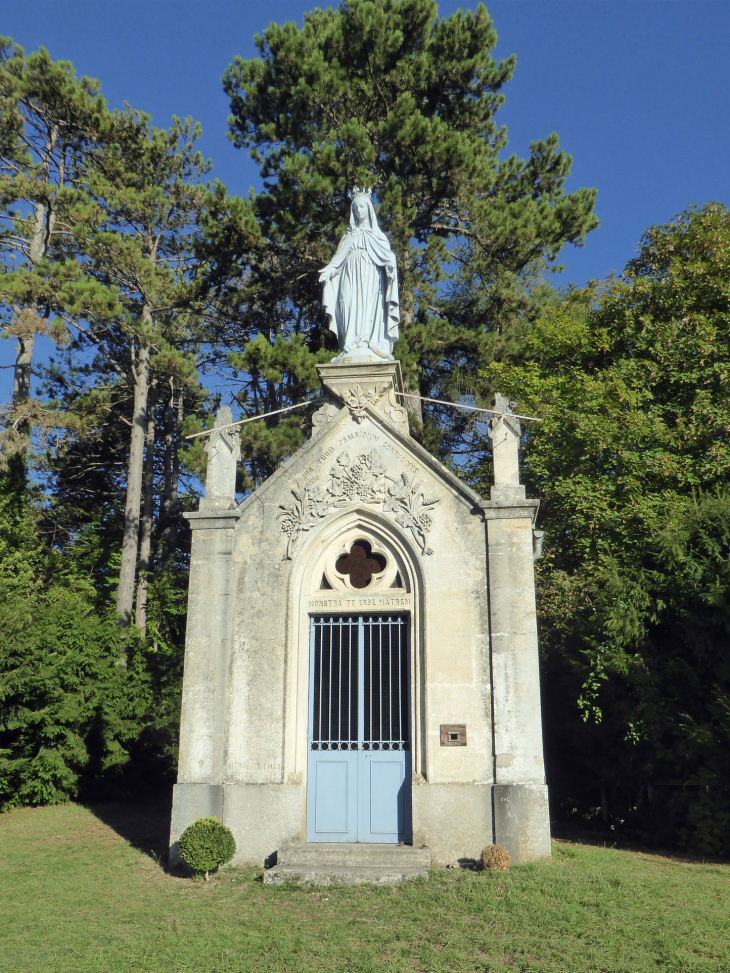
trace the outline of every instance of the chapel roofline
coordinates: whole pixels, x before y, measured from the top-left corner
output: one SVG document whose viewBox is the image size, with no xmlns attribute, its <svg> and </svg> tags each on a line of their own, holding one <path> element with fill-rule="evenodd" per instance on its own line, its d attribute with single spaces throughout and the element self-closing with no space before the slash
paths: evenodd
<svg viewBox="0 0 730 973">
<path fill-rule="evenodd" d="M 374 405 L 366 404 L 362 411 L 363 417 L 396 442 L 400 448 L 408 452 L 434 475 L 446 483 L 470 510 L 484 516 L 485 510 L 495 505 L 483 497 L 462 481 L 427 450 L 407 434 L 405 435 Z M 338 412 L 321 431 L 312 435 L 309 440 L 266 480 L 237 506 L 238 513 L 244 513 L 250 504 L 258 500 L 263 500 L 267 492 L 277 484 L 280 478 L 291 474 L 292 470 L 312 453 L 317 454 L 332 439 L 334 434 L 350 423 L 352 411 L 343 402 Z M 533 507 L 535 501 L 525 501 L 517 505 Z"/>
</svg>

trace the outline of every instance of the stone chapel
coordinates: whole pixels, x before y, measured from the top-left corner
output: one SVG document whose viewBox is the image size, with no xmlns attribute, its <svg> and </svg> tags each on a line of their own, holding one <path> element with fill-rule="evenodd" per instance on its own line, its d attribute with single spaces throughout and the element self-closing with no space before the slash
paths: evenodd
<svg viewBox="0 0 730 973">
<path fill-rule="evenodd" d="M 543 761 L 533 563 L 537 501 L 526 499 L 518 477 L 519 423 L 500 396 L 494 404 L 505 413 L 491 421 L 495 484 L 485 501 L 410 438 L 399 362 L 319 365 L 326 402 L 314 416 L 311 439 L 263 485 L 238 505 L 234 497 L 238 430 L 214 430 L 208 440 L 206 492 L 197 512 L 189 514 L 192 542 L 178 782 L 174 789 L 171 849 L 187 825 L 201 816 L 215 815 L 234 831 L 238 861 L 259 864 L 288 843 L 389 843 L 428 848 L 433 864 L 475 857 L 486 843 L 503 844 L 519 862 L 550 856 L 549 819 Z M 231 420 L 223 409 L 217 425 Z"/>
<path fill-rule="evenodd" d="M 539 501 L 526 498 L 517 467 L 520 425 L 505 398 L 496 395 L 490 429 L 495 477 L 489 500 L 481 498 L 410 437 L 400 364 L 387 351 L 394 341 L 393 272 L 382 270 L 380 347 L 368 348 L 353 317 L 338 319 L 341 353 L 333 363 L 318 366 L 325 402 L 313 416 L 310 440 L 241 504 L 234 499 L 239 439 L 228 409 L 221 410 L 206 445 L 208 464 L 205 493 L 197 512 L 187 514 L 192 538 L 178 777 L 172 810 L 171 862 L 178 860 L 178 837 L 192 821 L 211 814 L 230 827 L 236 839 L 236 863 L 276 863 L 267 880 L 344 877 L 340 865 L 383 882 L 426 872 L 428 866 L 475 858 L 487 843 L 503 844 L 517 862 L 550 856 L 549 817 L 543 758 L 533 560 L 540 546 L 534 526 Z M 390 260 L 385 235 L 369 257 L 362 231 L 369 211 L 355 198 L 351 231 L 353 260 Z M 330 289 L 340 273 L 337 315 L 342 315 L 346 274 L 358 282 L 342 246 L 323 278 Z"/>
</svg>

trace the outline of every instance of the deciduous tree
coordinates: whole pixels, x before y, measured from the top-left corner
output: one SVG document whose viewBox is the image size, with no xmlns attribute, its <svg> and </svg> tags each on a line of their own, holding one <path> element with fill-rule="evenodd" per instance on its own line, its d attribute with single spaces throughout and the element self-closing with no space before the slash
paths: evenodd
<svg viewBox="0 0 730 973">
<path fill-rule="evenodd" d="M 706 851 L 727 851 L 727 798 L 730 791 L 730 768 L 722 750 L 729 737 L 730 668 L 726 651 L 730 629 L 730 538 L 728 527 L 730 463 L 730 210 L 710 203 L 649 230 L 621 278 L 573 292 L 548 304 L 528 334 L 520 363 L 493 363 L 482 372 L 482 387 L 506 389 L 543 422 L 528 427 L 522 470 L 532 493 L 542 498 L 541 517 L 546 534 L 545 555 L 539 564 L 540 606 L 548 688 L 546 697 L 554 762 L 574 803 L 597 802 L 601 786 L 613 798 L 615 819 L 631 820 L 644 811 L 643 827 L 650 816 L 647 785 L 674 809 L 653 821 L 652 830 L 667 840 L 682 840 Z M 576 771 L 566 783 L 566 767 Z"/>
</svg>

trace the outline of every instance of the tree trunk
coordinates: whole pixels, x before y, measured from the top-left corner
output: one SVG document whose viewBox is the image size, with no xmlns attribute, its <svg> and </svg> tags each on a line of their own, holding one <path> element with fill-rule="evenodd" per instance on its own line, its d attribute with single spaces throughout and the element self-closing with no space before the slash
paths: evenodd
<svg viewBox="0 0 730 973">
<path fill-rule="evenodd" d="M 27 401 L 30 396 L 32 362 L 34 348 L 35 334 L 18 339 L 18 347 L 14 373 L 14 382 L 12 398 L 12 404 L 14 408 Z"/>
<path fill-rule="evenodd" d="M 35 338 L 36 334 L 28 334 L 18 339 L 18 346 L 14 374 L 14 382 L 12 402 L 12 406 L 16 407 L 29 399 L 31 390 L 32 366 Z M 29 262 L 32 268 L 36 268 L 46 254 L 47 248 L 46 242 L 52 228 L 50 219 L 47 233 L 46 221 L 47 209 L 44 204 L 40 203 L 36 206 L 33 230 L 31 237 L 29 249 Z M 28 308 L 36 318 L 39 310 L 37 306 L 32 304 Z"/>
<path fill-rule="evenodd" d="M 179 522 L 179 488 L 180 466 L 180 453 L 184 414 L 184 404 L 183 393 L 181 389 L 177 394 L 177 399 L 175 405 L 175 422 L 172 453 L 171 511 L 170 536 L 170 551 L 176 546 Z"/>
<path fill-rule="evenodd" d="M 136 566 L 138 547 L 143 472 L 144 446 L 146 437 L 150 350 L 142 338 L 133 371 L 134 377 L 134 399 L 128 470 L 123 542 L 117 601 L 117 615 L 122 626 L 130 626 L 134 595 Z M 151 321 L 151 310 L 145 305 L 142 316 L 143 324 L 149 325 Z"/>
<path fill-rule="evenodd" d="M 135 618 L 135 626 L 146 635 L 147 615 L 148 582 L 151 569 L 151 547 L 154 506 L 154 460 L 155 436 L 156 380 L 150 383 L 147 412 L 146 447 L 143 480 L 143 514 L 140 531 L 139 546 L 139 563 Z"/>
<path fill-rule="evenodd" d="M 170 393 L 165 413 L 165 436 L 162 511 L 161 519 L 162 533 L 162 541 L 160 557 L 160 567 L 163 568 L 173 551 L 177 538 L 178 488 L 180 465 L 179 457 L 180 437 L 182 427 L 183 391 L 175 392 L 174 380 L 170 379 Z"/>
<path fill-rule="evenodd" d="M 163 484 L 162 492 L 160 522 L 163 533 L 166 531 L 170 520 L 172 503 L 172 463 L 174 428 L 174 413 L 175 401 L 174 378 L 169 379 L 169 394 L 165 403 L 164 420 Z"/>
<path fill-rule="evenodd" d="M 417 421 L 419 425 L 423 425 L 423 405 L 420 399 L 408 397 L 404 396 L 402 402 L 407 412 Z M 414 387 L 406 382 L 404 385 L 404 391 L 410 395 L 420 395 L 421 393 L 419 386 Z"/>
<path fill-rule="evenodd" d="M 398 400 L 398 404 L 404 406 L 408 414 L 417 422 L 419 426 L 423 424 L 423 404 L 419 398 L 404 397 Z M 401 330 L 406 331 L 413 323 L 413 295 L 409 292 L 407 296 L 404 292 L 401 296 Z M 410 395 L 422 395 L 420 386 L 411 384 L 407 379 L 404 383 L 404 392 Z"/>
<path fill-rule="evenodd" d="M 36 268 L 48 253 L 51 239 L 55 228 L 56 216 L 55 212 L 43 202 L 38 202 L 35 207 L 33 227 L 29 243 L 28 257 L 31 268 Z M 19 338 L 14 374 L 14 383 L 12 401 L 12 406 L 16 407 L 30 398 L 32 365 L 35 338 L 34 334 Z M 49 181 L 51 160 L 58 136 L 58 127 L 54 126 L 51 130 L 46 145 L 41 173 L 43 181 Z M 63 153 L 59 165 L 59 186 L 63 184 L 64 176 Z M 29 309 L 38 315 L 38 307 L 32 304 Z"/>
</svg>

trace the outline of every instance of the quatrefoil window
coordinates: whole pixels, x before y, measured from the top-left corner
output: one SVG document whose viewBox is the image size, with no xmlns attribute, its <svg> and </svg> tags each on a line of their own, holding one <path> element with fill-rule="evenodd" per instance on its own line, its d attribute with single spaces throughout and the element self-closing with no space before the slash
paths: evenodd
<svg viewBox="0 0 730 973">
<path fill-rule="evenodd" d="M 385 569 L 387 561 L 383 555 L 373 552 L 370 544 L 364 540 L 359 540 L 353 543 L 348 554 L 341 555 L 335 563 L 336 571 L 341 575 L 349 576 L 349 580 L 352 587 L 359 589 L 367 587 L 370 583 L 374 575 L 382 573 Z"/>
</svg>

